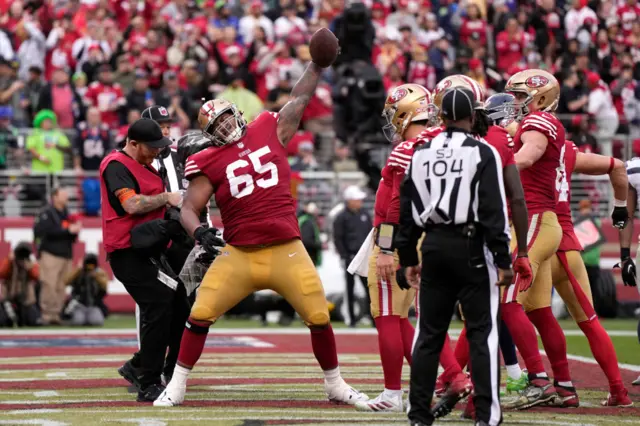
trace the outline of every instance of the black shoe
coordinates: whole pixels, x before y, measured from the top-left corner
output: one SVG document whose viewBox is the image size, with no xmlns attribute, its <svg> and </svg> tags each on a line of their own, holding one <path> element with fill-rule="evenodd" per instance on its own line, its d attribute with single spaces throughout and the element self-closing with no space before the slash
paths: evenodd
<svg viewBox="0 0 640 426">
<path fill-rule="evenodd" d="M 160 384 L 154 384 L 148 386 L 139 392 L 138 391 L 137 402 L 152 402 L 156 400 L 165 389 L 165 387 Z"/>
<path fill-rule="evenodd" d="M 132 385 L 136 387 L 138 392 L 141 388 L 141 386 L 136 369 L 132 364 L 130 359 L 120 368 L 118 369 L 118 373 L 126 380 Z"/>
<path fill-rule="evenodd" d="M 140 353 L 139 351 L 135 353 L 134 353 L 131 359 L 130 360 L 131 365 L 135 368 L 140 368 L 141 364 L 141 360 Z"/>
</svg>

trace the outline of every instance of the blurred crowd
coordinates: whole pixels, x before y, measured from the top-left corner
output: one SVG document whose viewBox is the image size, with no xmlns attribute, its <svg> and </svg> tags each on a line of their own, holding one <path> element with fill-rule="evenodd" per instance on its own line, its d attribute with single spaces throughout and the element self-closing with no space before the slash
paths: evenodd
<svg viewBox="0 0 640 426">
<path fill-rule="evenodd" d="M 382 95 L 397 85 L 413 81 L 433 90 L 440 79 L 452 73 L 464 73 L 480 82 L 489 92 L 501 90 L 510 74 L 526 68 L 545 68 L 556 74 L 563 87 L 558 111 L 575 142 L 585 149 L 618 154 L 615 135 L 626 134 L 630 140 L 640 140 L 640 68 L 640 7 L 635 0 L 547 0 L 529 1 L 497 0 L 366 0 L 362 3 L 335 0 L 0 0 L 0 167 L 7 167 L 8 153 L 27 160 L 33 170 L 56 172 L 71 165 L 77 169 L 96 170 L 103 155 L 125 136 L 127 127 L 148 105 L 163 105 L 174 119 L 172 133 L 175 139 L 193 127 L 202 98 L 222 97 L 236 103 L 249 121 L 263 110 L 277 111 L 288 101 L 289 91 L 310 59 L 308 42 L 315 29 L 328 26 L 339 36 L 343 53 L 335 67 L 327 72 L 305 114 L 299 133 L 289 148 L 293 171 L 366 169 L 371 159 L 364 152 L 385 139 L 364 137 L 367 132 L 351 127 L 360 122 L 344 91 L 357 89 L 366 94 L 365 84 L 353 86 L 348 80 L 377 81 Z M 18 143 L 19 128 L 33 128 L 22 147 Z M 357 98 L 360 104 L 369 102 L 364 94 Z M 379 107 L 379 95 L 372 104 Z M 362 110 L 368 119 L 372 111 Z M 74 155 L 73 163 L 63 160 Z M 379 124 L 372 118 L 372 129 Z"/>
</svg>

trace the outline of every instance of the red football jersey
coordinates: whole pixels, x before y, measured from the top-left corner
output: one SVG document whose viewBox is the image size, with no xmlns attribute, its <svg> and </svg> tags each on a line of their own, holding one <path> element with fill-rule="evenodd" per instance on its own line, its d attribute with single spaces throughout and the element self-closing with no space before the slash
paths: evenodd
<svg viewBox="0 0 640 426">
<path fill-rule="evenodd" d="M 555 211 L 556 203 L 556 177 L 563 165 L 560 154 L 565 142 L 565 129 L 558 119 L 552 114 L 545 112 L 533 112 L 526 116 L 521 122 L 514 139 L 514 146 L 516 154 L 522 148 L 523 144 L 521 136 L 524 132 L 535 131 L 542 133 L 548 139 L 548 144 L 544 154 L 535 164 L 528 168 L 520 171 L 521 178 L 529 215 L 550 211 Z"/>
<path fill-rule="evenodd" d="M 211 147 L 190 156 L 185 167 L 185 178 L 190 180 L 201 174 L 206 176 L 213 186 L 216 204 L 220 210 L 224 231 L 224 238 L 227 243 L 236 246 L 258 246 L 300 238 L 300 234 L 294 200 L 291 193 L 291 171 L 288 163 L 286 149 L 280 142 L 277 135 L 278 114 L 264 111 L 254 121 L 247 125 L 246 133 L 238 142 L 220 147 Z"/>
<path fill-rule="evenodd" d="M 397 145 L 392 151 L 381 173 L 382 178 L 379 185 L 376 195 L 374 211 L 375 216 L 374 221 L 374 227 L 382 223 L 399 224 L 400 198 L 400 188 L 406 171 L 410 164 L 415 147 L 421 144 L 416 138 L 408 140 Z"/>
<path fill-rule="evenodd" d="M 579 150 L 572 141 L 566 141 L 561 151 L 561 158 L 563 162 L 563 167 L 558 170 L 556 182 L 556 188 L 558 199 L 556 210 L 557 217 L 563 231 L 562 239 L 558 251 L 571 251 L 573 250 L 582 251 L 583 249 L 574 231 L 570 206 L 571 176 L 575 168 L 577 156 Z"/>
<path fill-rule="evenodd" d="M 510 164 L 515 164 L 513 149 L 514 144 L 513 139 L 506 130 L 498 126 L 490 126 L 487 134 L 484 139 L 498 151 L 503 165 L 503 169 Z M 432 127 L 428 128 L 419 134 L 417 139 L 422 140 L 422 141 L 431 139 L 443 132 L 445 128 L 443 125 L 438 127 Z"/>
<path fill-rule="evenodd" d="M 126 101 L 120 85 L 116 83 L 109 85 L 105 85 L 97 81 L 89 85 L 88 89 L 85 96 L 90 105 L 97 107 L 100 110 L 102 121 L 110 127 L 115 128 L 119 126 L 119 117 L 117 108 L 125 105 Z"/>
</svg>

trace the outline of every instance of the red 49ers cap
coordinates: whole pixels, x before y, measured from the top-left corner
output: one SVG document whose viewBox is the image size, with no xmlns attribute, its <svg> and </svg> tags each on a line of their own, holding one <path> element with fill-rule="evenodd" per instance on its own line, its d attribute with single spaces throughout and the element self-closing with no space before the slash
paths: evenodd
<svg viewBox="0 0 640 426">
<path fill-rule="evenodd" d="M 141 118 L 131 125 L 128 130 L 127 137 L 129 140 L 144 144 L 152 148 L 163 148 L 171 145 L 172 144 L 171 140 L 163 136 L 160 126 L 153 120 L 145 118 Z"/>
</svg>

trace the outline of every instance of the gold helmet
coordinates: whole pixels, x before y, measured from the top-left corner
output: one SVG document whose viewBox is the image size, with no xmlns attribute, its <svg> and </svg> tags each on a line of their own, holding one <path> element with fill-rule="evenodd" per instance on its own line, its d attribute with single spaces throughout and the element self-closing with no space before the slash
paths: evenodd
<svg viewBox="0 0 640 426">
<path fill-rule="evenodd" d="M 518 102 L 521 105 L 523 114 L 528 114 L 528 105 L 535 105 L 537 111 L 554 112 L 558 105 L 560 94 L 560 87 L 556 78 L 549 72 L 539 69 L 532 69 L 519 72 L 513 75 L 508 81 L 505 88 L 505 92 L 514 94 L 518 98 L 519 93 L 527 96 L 522 103 Z"/>
<path fill-rule="evenodd" d="M 246 122 L 242 114 L 233 103 L 223 99 L 214 99 L 204 103 L 200 109 L 198 115 L 198 120 L 199 126 L 205 136 L 218 146 L 222 146 L 227 144 L 236 142 L 243 137 L 246 130 Z M 222 117 L 224 113 L 228 116 Z"/>
<path fill-rule="evenodd" d="M 382 129 L 386 137 L 389 141 L 393 142 L 396 135 L 402 138 L 406 129 L 410 123 L 418 121 L 430 121 L 437 116 L 437 111 L 432 102 L 431 94 L 427 89 L 420 85 L 416 84 L 404 84 L 394 89 L 386 99 L 382 115 L 386 123 Z"/>
<path fill-rule="evenodd" d="M 482 109 L 485 101 L 485 92 L 481 85 L 470 77 L 460 74 L 456 74 L 442 79 L 436 86 L 434 93 L 434 104 L 440 111 L 442 104 L 442 100 L 446 91 L 452 88 L 457 87 L 465 88 L 471 91 L 474 95 L 476 99 L 475 106 L 476 109 Z"/>
</svg>

